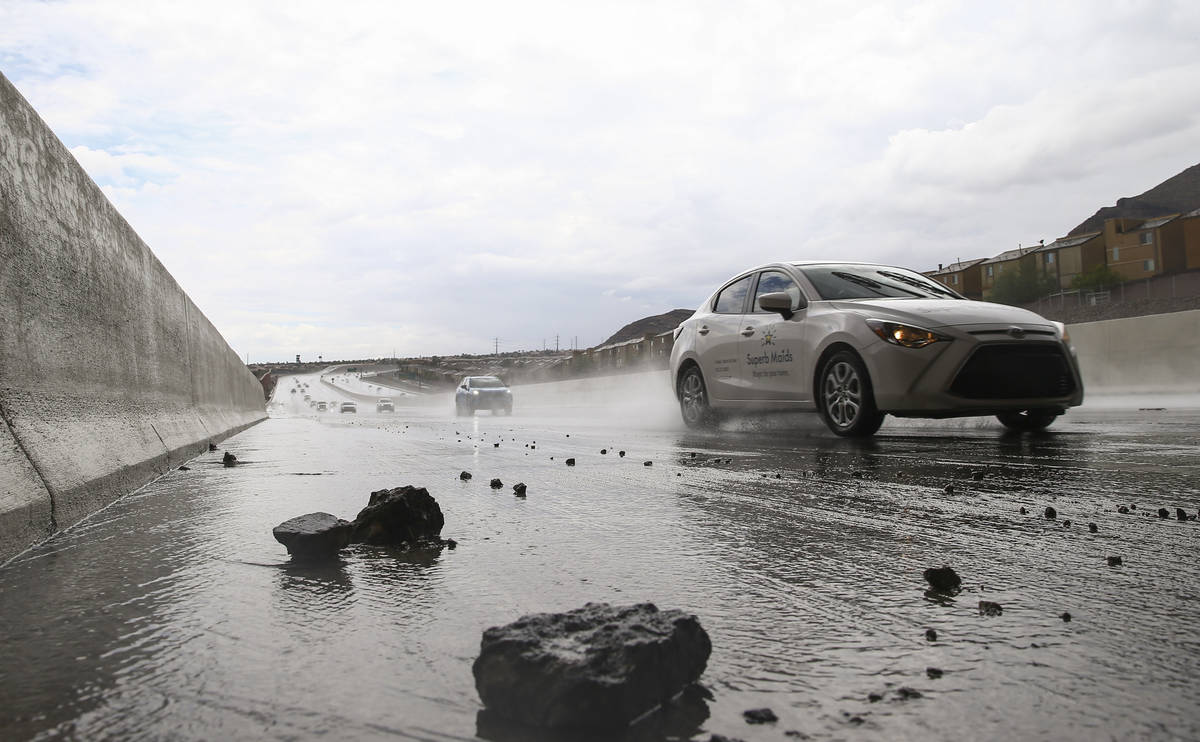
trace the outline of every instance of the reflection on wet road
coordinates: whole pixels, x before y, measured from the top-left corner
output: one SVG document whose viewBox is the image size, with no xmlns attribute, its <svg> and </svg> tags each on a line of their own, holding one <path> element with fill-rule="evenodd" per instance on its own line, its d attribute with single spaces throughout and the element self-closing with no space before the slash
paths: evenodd
<svg viewBox="0 0 1200 742">
<path fill-rule="evenodd" d="M 579 735 L 537 736 L 482 714 L 470 670 L 483 629 L 534 611 L 573 609 L 587 601 L 652 602 L 697 613 L 713 640 L 714 652 L 703 681 L 707 691 L 631 732 L 628 740 L 707 738 L 711 732 L 748 740 L 780 740 L 791 729 L 815 739 L 1194 739 L 1200 737 L 1200 616 L 1196 572 L 1200 523 L 1174 520 L 1175 507 L 1195 515 L 1200 502 L 1200 412 L 1077 410 L 1043 436 L 1011 436 L 984 422 L 889 424 L 873 442 L 835 440 L 811 417 L 736 422 L 711 435 L 684 431 L 666 407 L 572 399 L 518 388 L 516 416 L 454 419 L 449 401 L 378 416 L 364 403 L 358 415 L 312 412 L 284 390 L 272 419 L 223 444 L 247 464 L 224 469 L 218 452 L 208 453 L 0 569 L 0 728 L 5 738 L 219 739 L 226 738 L 579 739 Z M 353 518 L 372 490 L 412 483 L 429 488 L 459 548 L 408 553 L 353 546 L 337 564 L 318 568 L 293 565 L 269 531 L 288 517 L 317 510 Z M 921 571 L 945 563 L 962 575 L 965 589 L 952 599 L 926 595 Z M 747 726 L 741 711 L 767 705 L 781 718 L 774 724 Z M 1001 603 L 1002 616 L 980 616 L 979 600 Z M 527 483 L 528 498 L 514 498 L 511 484 Z"/>
</svg>

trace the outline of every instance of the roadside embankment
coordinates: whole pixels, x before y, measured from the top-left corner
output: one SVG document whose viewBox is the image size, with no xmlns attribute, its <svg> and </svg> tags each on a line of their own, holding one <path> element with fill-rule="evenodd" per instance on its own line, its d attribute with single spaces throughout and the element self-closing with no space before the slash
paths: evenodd
<svg viewBox="0 0 1200 742">
<path fill-rule="evenodd" d="M 229 346 L 23 97 L 0 74 L 0 306 L 0 528 L 0 561 L 76 522 L 205 449 L 208 443 L 231 435 L 265 418 L 262 388 Z"/>
</svg>

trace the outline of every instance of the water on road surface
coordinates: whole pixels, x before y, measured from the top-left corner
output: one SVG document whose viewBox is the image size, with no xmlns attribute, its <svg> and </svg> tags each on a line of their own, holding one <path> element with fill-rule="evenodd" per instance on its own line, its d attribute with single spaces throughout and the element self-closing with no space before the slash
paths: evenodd
<svg viewBox="0 0 1200 742">
<path fill-rule="evenodd" d="M 0 568 L 0 738 L 562 740 L 584 737 L 515 728 L 482 711 L 470 672 L 483 630 L 530 612 L 568 610 L 590 601 L 654 603 L 695 613 L 712 638 L 713 653 L 702 681 L 709 697 L 692 696 L 623 735 L 599 734 L 595 739 L 706 739 L 714 733 L 747 740 L 820 739 L 1200 739 L 1200 604 L 1197 587 L 1200 523 L 1175 520 L 1176 506 L 1194 515 L 1200 505 L 1200 412 L 1169 409 L 1078 410 L 1041 436 L 1010 436 L 990 421 L 889 422 L 873 441 L 838 440 L 805 415 L 736 422 L 711 435 L 685 431 L 664 388 L 623 393 L 618 380 L 586 399 L 572 385 L 517 388 L 515 415 L 455 419 L 449 396 L 407 408 L 397 394 L 397 412 L 377 415 L 358 389 L 359 414 L 313 412 L 284 378 L 269 420 L 221 444 L 245 463 L 225 469 L 219 451 L 202 456 Z M 406 552 L 354 545 L 329 567 L 293 565 L 270 529 L 289 517 L 320 510 L 351 520 L 374 489 L 422 485 L 439 501 L 457 548 Z M 964 591 L 951 599 L 926 593 L 923 569 L 950 564 L 964 579 Z M 317 400 L 352 398 L 314 376 L 304 377 Z M 742 711 L 769 706 L 780 721 L 749 726 Z M 1000 616 L 980 616 L 980 599 L 1002 604 Z M 525 500 L 512 496 L 517 481 L 529 486 Z"/>
</svg>

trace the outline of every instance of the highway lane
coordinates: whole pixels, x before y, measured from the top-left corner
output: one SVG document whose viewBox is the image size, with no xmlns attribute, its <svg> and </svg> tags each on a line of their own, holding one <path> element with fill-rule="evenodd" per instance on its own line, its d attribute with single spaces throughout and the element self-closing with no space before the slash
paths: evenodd
<svg viewBox="0 0 1200 742">
<path fill-rule="evenodd" d="M 746 740 L 780 740 L 791 729 L 815 739 L 1186 739 L 1200 737 L 1196 579 L 1198 523 L 1157 518 L 1157 508 L 1200 508 L 1200 414 L 1185 400 L 1124 400 L 1075 410 L 1044 436 L 1012 436 L 989 420 L 892 422 L 866 443 L 835 439 L 810 415 L 741 420 L 706 435 L 683 430 L 661 377 L 642 376 L 517 388 L 515 416 L 454 417 L 448 394 L 382 414 L 362 402 L 358 414 L 316 413 L 282 380 L 268 421 L 222 444 L 246 463 L 230 470 L 209 453 L 0 569 L 1 728 L 13 737 L 248 738 L 568 739 L 513 730 L 481 713 L 470 672 L 482 629 L 532 611 L 570 609 L 592 600 L 654 603 L 695 612 L 712 637 L 715 651 L 702 681 L 710 693 L 634 730 L 628 739 L 707 738 L 712 732 Z M 319 509 L 352 518 L 374 488 L 425 485 L 441 505 L 457 549 L 403 554 L 357 546 L 327 570 L 293 566 L 269 529 L 288 517 Z M 966 590 L 951 600 L 927 596 L 921 570 L 945 563 L 963 575 Z M 781 718 L 775 725 L 747 726 L 740 712 L 767 705 Z M 979 599 L 1003 604 L 1002 616 L 980 616 Z M 519 480 L 529 487 L 524 500 L 510 490 Z"/>
</svg>

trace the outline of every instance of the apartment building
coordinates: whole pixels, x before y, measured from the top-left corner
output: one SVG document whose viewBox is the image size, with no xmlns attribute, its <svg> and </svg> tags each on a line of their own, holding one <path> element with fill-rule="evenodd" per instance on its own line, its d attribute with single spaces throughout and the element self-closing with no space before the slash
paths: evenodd
<svg viewBox="0 0 1200 742">
<path fill-rule="evenodd" d="M 1034 247 L 1020 248 L 1004 252 L 994 257 L 986 259 L 980 262 L 977 267 L 980 273 L 982 300 L 990 300 L 997 280 L 1000 276 L 1006 272 L 1019 270 L 1022 261 L 1033 261 L 1032 252 Z"/>
<path fill-rule="evenodd" d="M 1076 276 L 1105 263 L 1105 244 L 1103 230 L 1074 236 L 1062 237 L 1046 245 L 1034 249 L 1033 253 L 1036 267 L 1043 275 L 1052 279 L 1061 290 L 1070 289 Z"/>
<path fill-rule="evenodd" d="M 1167 215 L 1150 219 L 1118 218 L 1105 220 L 1103 230 L 1059 238 L 1048 244 L 1009 250 L 990 258 L 961 261 L 923 273 L 969 298 L 991 300 L 995 285 L 1001 275 L 1021 269 L 1023 264 L 1050 279 L 1060 291 L 1070 290 L 1076 277 L 1104 265 L 1119 273 L 1125 282 L 1200 269 L 1200 208 L 1186 213 Z"/>
<path fill-rule="evenodd" d="M 1184 243 L 1184 270 L 1190 270 L 1200 269 L 1200 209 L 1197 209 L 1182 216 L 1179 221 Z"/>
<path fill-rule="evenodd" d="M 1179 213 L 1151 219 L 1118 218 L 1105 220 L 1104 235 L 1107 263 L 1110 268 L 1120 274 L 1126 281 L 1147 278 L 1166 273 L 1178 273 L 1186 268 L 1186 251 L 1184 243 L 1184 221 Z"/>
<path fill-rule="evenodd" d="M 978 300 L 982 298 L 981 276 L 977 266 L 985 261 L 985 257 L 966 261 L 961 261 L 945 266 L 939 265 L 937 270 L 924 272 L 924 274 L 968 298 Z"/>
</svg>

